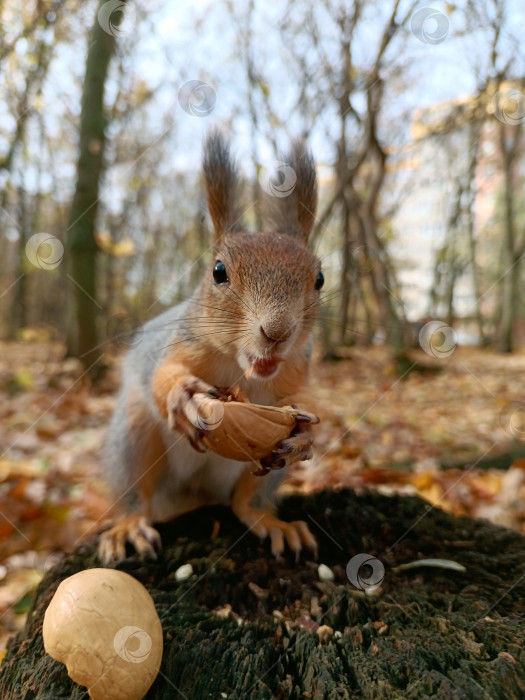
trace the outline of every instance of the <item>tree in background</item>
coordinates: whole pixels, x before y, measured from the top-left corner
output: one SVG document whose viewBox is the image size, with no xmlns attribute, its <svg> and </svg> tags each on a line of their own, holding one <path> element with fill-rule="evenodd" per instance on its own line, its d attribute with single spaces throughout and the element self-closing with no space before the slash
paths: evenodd
<svg viewBox="0 0 525 700">
<path fill-rule="evenodd" d="M 288 15 L 283 38 L 305 80 L 301 83 L 298 104 L 303 111 L 307 103 L 314 124 L 321 104 L 323 113 L 333 114 L 327 134 L 335 154 L 331 193 L 320 214 L 313 236 L 314 242 L 326 236 L 327 229 L 337 225 L 339 250 L 338 343 L 355 342 L 356 337 L 363 335 L 369 343 L 375 337 L 382 337 L 397 351 L 404 346 L 404 325 L 403 308 L 398 298 L 394 269 L 387 246 L 385 221 L 381 221 L 380 205 L 386 170 L 388 145 L 382 133 L 386 84 L 400 66 L 393 52 L 393 45 L 399 50 L 402 34 L 414 8 L 415 2 L 401 13 L 399 0 L 384 4 L 381 13 L 375 12 L 374 4 L 364 0 L 342 3 L 326 0 L 322 3 L 305 4 L 303 8 L 310 16 L 295 12 Z M 371 18 L 374 12 L 374 39 L 363 49 L 361 33 Z M 315 20 L 316 11 L 324 16 L 323 26 L 330 25 L 330 31 L 320 32 L 321 23 Z M 365 334 L 355 330 L 364 326 Z M 309 36 L 309 42 L 304 42 L 305 34 Z"/>
<path fill-rule="evenodd" d="M 2 83 L 4 102 L 4 122 L 1 129 L 2 151 L 0 158 L 0 174 L 2 186 L 0 190 L 0 210 L 2 214 L 4 232 L 14 225 L 13 237 L 14 247 L 15 282 L 11 286 L 11 298 L 8 333 L 13 338 L 18 330 L 29 322 L 28 308 L 30 304 L 27 272 L 32 267 L 26 255 L 26 245 L 31 235 L 37 231 L 42 215 L 41 175 L 43 164 L 41 159 L 34 167 L 36 186 L 31 187 L 26 183 L 31 169 L 28 153 L 28 142 L 32 140 L 35 146 L 37 141 L 41 150 L 44 146 L 46 138 L 39 107 L 42 100 L 42 88 L 57 46 L 63 37 L 60 12 L 66 0 L 54 0 L 46 3 L 26 3 L 17 17 L 10 16 L 8 7 L 0 6 L 0 71 L 3 77 Z M 13 27 L 10 32 L 7 21 L 10 17 Z M 73 15 L 77 8 L 71 5 L 69 11 Z M 9 128 L 9 120 L 10 116 L 14 128 Z M 30 132 L 31 122 L 37 128 Z"/>
<path fill-rule="evenodd" d="M 72 202 L 67 233 L 67 243 L 70 287 L 67 294 L 69 302 L 67 340 L 69 354 L 83 359 L 86 365 L 91 369 L 101 356 L 98 350 L 97 312 L 101 307 L 98 301 L 97 274 L 97 245 L 95 237 L 95 224 L 98 210 L 100 181 L 103 172 L 107 118 L 104 108 L 104 92 L 110 61 L 115 49 L 115 33 L 118 29 L 124 2 L 120 3 L 118 12 L 108 13 L 114 4 L 105 0 L 100 0 L 90 39 L 86 63 L 86 71 L 82 94 L 76 188 Z"/>
<path fill-rule="evenodd" d="M 522 76 L 525 66 L 520 27 L 517 32 L 509 13 L 509 3 L 505 0 L 483 0 L 477 3 L 470 0 L 467 4 L 467 18 L 472 31 L 483 29 L 485 36 L 484 60 L 478 62 L 478 92 L 485 97 L 489 111 L 494 119 L 497 133 L 496 142 L 502 176 L 501 189 L 503 212 L 500 220 L 501 234 L 501 267 L 497 284 L 500 294 L 496 344 L 502 352 L 511 352 L 515 346 L 515 337 L 519 308 L 522 259 L 525 254 L 525 236 L 518 233 L 517 212 L 519 198 L 518 194 L 524 185 L 519 173 L 520 160 L 523 156 L 523 122 L 525 118 L 525 81 Z"/>
<path fill-rule="evenodd" d="M 483 101 L 483 118 L 462 122 L 464 139 L 453 147 L 469 151 L 467 171 L 451 171 L 444 206 L 436 208 L 441 227 L 428 243 L 438 265 L 433 312 L 451 323 L 462 319 L 466 288 L 472 279 L 476 303 L 467 321 L 477 324 L 479 337 L 491 335 L 493 320 L 501 321 L 497 339 L 509 337 L 503 328 L 512 328 L 513 344 L 522 314 L 515 288 L 522 276 L 522 247 L 520 198 L 523 130 L 519 116 L 517 125 L 489 114 L 488 85 L 502 88 L 521 71 L 523 49 L 512 44 L 513 26 L 508 0 L 492 0 L 445 6 L 451 29 L 440 48 L 417 40 L 412 23 L 420 9 L 411 2 L 374 3 L 370 0 L 298 0 L 276 5 L 259 1 L 223 0 L 202 10 L 155 0 L 115 52 L 115 38 L 96 22 L 88 63 L 93 80 L 86 80 L 79 112 L 82 77 L 75 63 L 67 74 L 63 69 L 85 39 L 94 14 L 113 7 L 112 28 L 118 25 L 120 2 L 91 0 L 61 8 L 58 0 L 24 2 L 24 24 L 9 23 L 0 54 L 1 79 L 0 146 L 4 210 L 0 212 L 6 253 L 1 273 L 0 310 L 14 328 L 43 322 L 63 333 L 67 314 L 69 351 L 91 364 L 99 357 L 89 352 L 109 339 L 103 331 L 112 316 L 129 314 L 137 324 L 191 293 L 201 275 L 202 257 L 209 245 L 198 174 L 203 134 L 215 123 L 231 130 L 253 206 L 247 217 L 256 229 L 260 224 L 260 161 L 276 157 L 291 137 L 306 136 L 318 160 L 321 189 L 319 217 L 313 238 L 328 278 L 321 313 L 325 347 L 385 340 L 394 349 L 404 344 L 405 308 L 410 312 L 409 279 L 398 274 L 419 264 L 396 217 L 409 191 L 416 206 L 423 176 L 434 182 L 443 175 L 429 150 L 424 172 L 414 162 L 411 183 L 396 169 L 403 147 L 408 155 L 413 109 L 440 111 L 428 89 L 430 64 L 438 74 L 444 55 L 457 60 L 463 47 L 469 47 L 462 70 L 472 78 L 474 101 Z M 487 118 L 498 130 L 498 210 L 488 226 L 479 226 L 479 155 Z M 24 250 L 27 237 L 46 230 L 69 246 L 62 265 L 50 272 L 29 268 Z M 195 114 L 177 98 L 182 86 L 202 80 L 216 95 L 216 109 Z M 404 220 L 419 230 L 421 246 L 427 233 L 424 210 L 414 218 L 407 206 Z M 78 159 L 77 183 L 72 210 L 72 164 Z M 437 150 L 447 150 L 454 139 L 435 140 Z M 500 117 L 512 114 L 502 101 L 496 109 Z M 404 249 L 395 245 L 404 236 Z"/>
</svg>

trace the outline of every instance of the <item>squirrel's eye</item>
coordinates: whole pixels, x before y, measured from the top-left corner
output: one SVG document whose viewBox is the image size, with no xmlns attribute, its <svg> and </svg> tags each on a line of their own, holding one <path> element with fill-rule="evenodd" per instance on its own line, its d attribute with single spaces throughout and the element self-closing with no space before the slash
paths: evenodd
<svg viewBox="0 0 525 700">
<path fill-rule="evenodd" d="M 225 265 L 222 261 L 218 260 L 215 265 L 213 269 L 213 277 L 216 284 L 224 284 L 230 281 L 229 280 L 226 269 Z"/>
<path fill-rule="evenodd" d="M 320 290 L 322 287 L 324 283 L 324 276 L 322 272 L 320 271 L 317 276 L 314 286 L 316 290 Z"/>
</svg>

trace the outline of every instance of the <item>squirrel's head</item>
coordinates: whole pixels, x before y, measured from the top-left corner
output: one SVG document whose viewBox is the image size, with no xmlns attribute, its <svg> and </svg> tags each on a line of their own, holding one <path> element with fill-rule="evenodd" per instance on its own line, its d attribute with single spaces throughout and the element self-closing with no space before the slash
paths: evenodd
<svg viewBox="0 0 525 700">
<path fill-rule="evenodd" d="M 292 172 L 295 184 L 285 196 L 274 196 L 270 210 L 271 230 L 250 235 L 243 230 L 242 215 L 237 197 L 237 173 L 226 142 L 216 131 L 206 141 L 204 166 L 209 208 L 215 231 L 213 257 L 202 287 L 203 306 L 208 317 L 216 323 L 219 332 L 210 334 L 210 341 L 220 350 L 231 349 L 246 377 L 270 379 L 277 374 L 283 360 L 295 353 L 303 355 L 307 353 L 323 280 L 320 262 L 307 248 L 308 239 L 314 223 L 317 200 L 315 166 L 311 155 L 300 142 L 295 142 L 288 157 L 281 162 Z"/>
</svg>

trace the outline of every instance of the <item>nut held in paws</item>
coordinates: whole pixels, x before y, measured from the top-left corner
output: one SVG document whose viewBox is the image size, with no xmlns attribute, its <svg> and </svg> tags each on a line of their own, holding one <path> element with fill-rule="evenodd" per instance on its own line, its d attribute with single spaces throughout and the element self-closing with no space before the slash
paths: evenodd
<svg viewBox="0 0 525 700">
<path fill-rule="evenodd" d="M 118 570 L 94 568 L 82 571 L 64 580 L 59 586 L 46 611 L 43 624 L 43 638 L 46 652 L 55 659 L 65 664 L 72 680 L 88 688 L 89 696 L 94 700 L 142 700 L 158 674 L 162 658 L 163 640 L 161 624 L 150 595 L 143 585 L 131 576 Z"/>
<path fill-rule="evenodd" d="M 289 406 L 283 408 L 233 401 L 223 402 L 224 412 L 220 423 L 213 420 L 214 411 L 213 404 L 219 402 L 203 395 L 199 413 L 203 424 L 209 418 L 213 423 L 214 429 L 205 431 L 202 441 L 208 448 L 225 457 L 241 461 L 257 460 L 267 455 L 278 442 L 289 437 L 298 420 L 306 418 L 313 423 L 317 423 L 319 419 L 313 415 Z M 194 401 L 199 396 L 195 394 Z"/>
</svg>

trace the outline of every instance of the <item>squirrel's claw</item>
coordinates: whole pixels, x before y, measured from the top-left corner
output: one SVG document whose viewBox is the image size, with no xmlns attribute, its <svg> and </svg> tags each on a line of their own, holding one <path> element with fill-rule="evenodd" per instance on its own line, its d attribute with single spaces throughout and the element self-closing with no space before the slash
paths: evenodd
<svg viewBox="0 0 525 700">
<path fill-rule="evenodd" d="M 98 548 L 98 555 L 103 564 L 107 565 L 126 558 L 126 543 L 130 542 L 139 555 L 156 558 L 156 550 L 160 548 L 161 542 L 159 533 L 152 527 L 144 515 L 134 514 L 120 519 L 113 527 L 101 533 Z"/>
<path fill-rule="evenodd" d="M 313 414 L 304 414 L 300 413 L 295 416 L 295 418 L 296 422 L 300 423 L 300 422 L 312 424 L 317 424 L 320 422 L 320 418 L 317 416 Z"/>
<path fill-rule="evenodd" d="M 271 453 L 260 460 L 263 470 L 280 469 L 290 465 L 298 461 L 308 460 L 312 458 L 312 454 L 313 436 L 310 427 L 310 422 L 300 422 L 289 437 L 281 441 L 275 445 Z"/>
<path fill-rule="evenodd" d="M 295 414 L 295 419 L 297 423 L 304 422 L 313 424 L 317 424 L 320 422 L 320 418 L 315 414 L 304 411 L 304 412 Z M 292 403 L 290 407 L 298 411 L 300 410 L 298 405 Z"/>
<path fill-rule="evenodd" d="M 225 392 L 218 388 L 212 386 L 212 387 L 208 388 L 205 393 L 206 393 L 213 398 L 220 399 L 224 399 L 228 398 L 229 394 Z"/>
<path fill-rule="evenodd" d="M 283 556 L 286 544 L 295 554 L 296 562 L 304 547 L 310 550 L 317 559 L 317 541 L 304 521 L 285 522 L 268 513 L 251 509 L 243 520 L 250 528 L 255 535 L 262 539 L 270 538 L 272 554 L 276 557 Z"/>
<path fill-rule="evenodd" d="M 193 435 L 187 433 L 187 437 L 192 447 L 197 451 L 201 453 L 206 453 L 207 449 L 206 445 L 202 441 L 202 432 L 197 429 Z"/>
<path fill-rule="evenodd" d="M 193 448 L 199 452 L 206 452 L 207 448 L 202 441 L 203 434 L 200 425 L 201 419 L 196 401 L 191 401 L 196 394 L 205 394 L 214 398 L 224 398 L 225 396 L 222 390 L 210 385 L 196 377 L 190 376 L 173 387 L 168 395 L 167 403 L 168 423 L 170 429 L 179 432 L 187 438 Z"/>
</svg>

